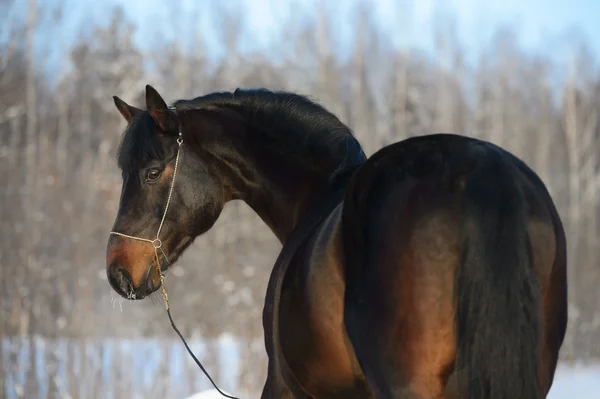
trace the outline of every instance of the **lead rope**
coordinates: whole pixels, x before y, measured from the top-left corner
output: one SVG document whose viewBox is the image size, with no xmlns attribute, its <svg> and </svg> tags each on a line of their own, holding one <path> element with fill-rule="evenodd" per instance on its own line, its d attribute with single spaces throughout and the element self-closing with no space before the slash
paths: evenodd
<svg viewBox="0 0 600 399">
<path fill-rule="evenodd" d="M 172 327 L 179 336 L 190 355 L 218 392 L 225 397 L 232 399 L 238 399 L 237 397 L 231 396 L 221 391 L 208 373 L 189 347 L 186 341 L 176 326 L 171 315 L 170 310 L 167 292 L 165 286 L 165 277 L 160 267 L 160 263 L 159 250 L 168 264 L 169 264 L 168 258 L 162 248 L 162 242 L 159 237 L 168 211 L 172 196 L 179 160 L 181 149 L 183 142 L 181 122 L 179 124 L 179 135 L 177 139 L 178 148 L 176 156 L 172 180 L 164 212 L 154 240 L 129 235 L 114 231 L 110 231 L 109 235 L 115 235 L 140 241 L 148 242 L 153 246 L 156 260 L 157 272 L 159 274 L 162 294 L 166 310 Z M 128 299 L 136 299 L 132 289 L 128 294 Z"/>
</svg>

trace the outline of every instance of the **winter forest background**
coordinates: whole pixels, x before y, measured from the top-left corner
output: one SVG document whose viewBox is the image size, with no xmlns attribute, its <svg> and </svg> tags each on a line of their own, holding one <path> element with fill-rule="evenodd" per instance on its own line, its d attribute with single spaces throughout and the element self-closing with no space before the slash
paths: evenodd
<svg viewBox="0 0 600 399">
<path fill-rule="evenodd" d="M 432 51 L 428 53 L 393 44 L 393 37 L 402 35 L 403 24 L 411 18 L 408 10 L 391 35 L 377 24 L 369 3 L 356 1 L 343 24 L 336 17 L 334 0 L 321 7 L 309 2 L 289 3 L 268 48 L 242 52 L 240 42 L 253 40 L 252 28 L 245 24 L 245 10 L 235 3 L 167 1 L 154 10 L 154 31 L 143 48 L 134 41 L 137 30 L 130 15 L 110 2 L 75 3 L 68 0 L 0 0 L 0 274 L 0 398 L 181 398 L 209 386 L 171 328 L 160 297 L 133 303 L 117 300 L 105 278 L 105 247 L 119 198 L 121 182 L 114 155 L 125 123 L 113 104 L 113 94 L 136 106 L 143 106 L 144 84 L 152 84 L 169 101 L 245 86 L 291 90 L 310 95 L 338 115 L 355 132 L 368 155 L 388 144 L 413 135 L 441 132 L 466 134 L 490 140 L 514 152 L 535 169 L 550 189 L 568 231 L 570 323 L 562 354 L 563 363 L 600 361 L 600 246 L 598 238 L 600 211 L 600 75 L 595 52 L 584 37 L 573 35 L 555 39 L 567 44 L 568 52 L 546 54 L 523 51 L 514 28 L 500 28 L 480 53 L 467 57 L 451 15 L 440 13 L 434 26 Z M 254 395 L 261 390 L 267 365 L 260 318 L 269 273 L 280 247 L 274 236 L 244 204 L 230 203 L 214 228 L 197 242 L 168 273 L 167 281 L 173 318 L 221 387 L 239 395 Z M 212 35 L 208 40 L 195 26 L 210 11 Z M 73 7 L 85 8 L 77 26 L 68 17 Z"/>
</svg>

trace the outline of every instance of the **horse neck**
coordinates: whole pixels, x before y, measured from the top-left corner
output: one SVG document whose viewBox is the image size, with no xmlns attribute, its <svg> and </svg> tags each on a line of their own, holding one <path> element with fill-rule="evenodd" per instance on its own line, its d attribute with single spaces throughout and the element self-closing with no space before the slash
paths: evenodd
<svg viewBox="0 0 600 399">
<path fill-rule="evenodd" d="M 245 126 L 235 127 L 229 118 L 222 124 L 219 135 L 213 139 L 213 145 L 205 142 L 202 148 L 212 154 L 217 161 L 222 176 L 230 194 L 225 200 L 240 199 L 247 203 L 273 232 L 279 241 L 283 244 L 295 228 L 318 193 L 327 185 L 331 172 L 319 172 L 311 171 L 299 164 L 283 161 L 277 151 L 263 144 L 261 139 L 246 131 Z M 287 132 L 273 132 L 282 135 Z"/>
<path fill-rule="evenodd" d="M 281 243 L 284 243 L 297 225 L 318 193 L 326 184 L 326 179 L 315 177 L 301 171 L 289 171 L 285 174 L 280 171 L 264 171 L 259 174 L 260 178 L 257 185 L 254 185 L 240 196 L 258 215 L 273 232 Z"/>
</svg>

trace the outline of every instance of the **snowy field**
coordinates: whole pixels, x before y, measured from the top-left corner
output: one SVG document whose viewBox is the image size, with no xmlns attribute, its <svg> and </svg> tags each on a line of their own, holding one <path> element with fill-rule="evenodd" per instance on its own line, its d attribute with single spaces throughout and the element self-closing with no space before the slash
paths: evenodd
<svg viewBox="0 0 600 399">
<path fill-rule="evenodd" d="M 573 366 L 561 365 L 559 367 L 551 390 L 546 399 L 596 399 L 600 398 L 600 364 L 589 366 L 577 365 Z M 213 389 L 209 389 L 183 399 L 220 399 L 224 398 L 219 392 Z M 228 394 L 232 393 L 224 391 Z"/>
<path fill-rule="evenodd" d="M 569 366 L 560 364 L 558 368 L 555 377 L 553 385 L 547 399 L 600 399 L 600 364 L 592 365 L 581 365 Z"/>
<path fill-rule="evenodd" d="M 112 399 L 203 399 L 222 398 L 193 362 L 180 341 L 155 339 L 119 339 L 83 340 L 59 339 L 51 340 L 39 337 L 5 338 L 1 342 L 2 364 L 5 392 L 0 392 L 0 398 L 7 399 L 57 397 Z M 208 362 L 207 342 L 191 339 L 190 346 L 212 375 L 218 375 L 217 382 L 222 390 L 234 396 L 239 395 L 241 399 L 260 398 L 260 392 L 252 394 L 241 391 L 240 375 L 244 350 L 252 347 L 261 354 L 264 349 L 262 340 L 243 342 L 228 334 L 224 334 L 210 344 L 214 349 L 214 362 Z M 600 363 L 595 365 L 559 365 L 551 391 L 547 399 L 600 399 Z M 35 378 L 35 388 L 28 387 L 28 379 Z M 262 387 L 261 381 L 254 387 Z"/>
</svg>

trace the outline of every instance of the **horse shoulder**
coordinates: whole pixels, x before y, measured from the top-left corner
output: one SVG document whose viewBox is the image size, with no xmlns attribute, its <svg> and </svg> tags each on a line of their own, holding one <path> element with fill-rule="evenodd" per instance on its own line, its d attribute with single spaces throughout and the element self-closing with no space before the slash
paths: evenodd
<svg viewBox="0 0 600 399">
<path fill-rule="evenodd" d="M 343 321 L 344 294 L 343 257 L 340 227 L 342 204 L 340 204 L 324 221 L 304 247 L 299 252 L 287 271 L 282 287 L 282 301 L 280 305 L 280 328 L 282 352 L 288 364 L 299 382 L 308 393 L 318 397 L 320 392 L 336 392 L 345 397 L 370 397 L 351 344 L 348 339 Z"/>
</svg>

